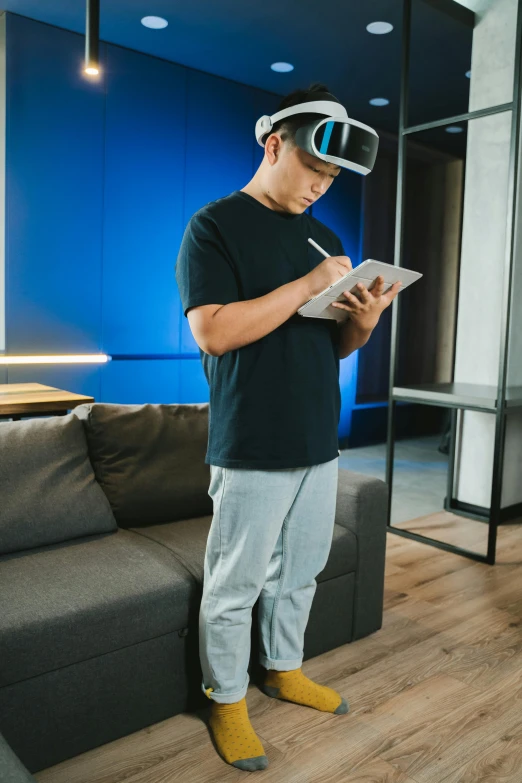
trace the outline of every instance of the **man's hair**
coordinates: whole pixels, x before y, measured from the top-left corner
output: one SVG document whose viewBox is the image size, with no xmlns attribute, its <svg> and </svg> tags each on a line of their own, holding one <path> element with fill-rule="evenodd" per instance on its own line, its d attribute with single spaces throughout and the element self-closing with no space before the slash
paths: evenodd
<svg viewBox="0 0 522 783">
<path fill-rule="evenodd" d="M 282 140 L 295 148 L 295 132 L 301 127 L 313 121 L 314 119 L 318 120 L 328 115 L 311 112 L 309 113 L 301 113 L 277 120 L 271 131 L 265 134 L 261 139 L 264 144 L 271 133 L 278 132 Z M 284 109 L 304 102 L 320 100 L 327 100 L 339 102 L 337 98 L 331 93 L 326 85 L 318 82 L 312 82 L 307 90 L 301 89 L 297 89 L 282 99 L 275 113 Z"/>
</svg>

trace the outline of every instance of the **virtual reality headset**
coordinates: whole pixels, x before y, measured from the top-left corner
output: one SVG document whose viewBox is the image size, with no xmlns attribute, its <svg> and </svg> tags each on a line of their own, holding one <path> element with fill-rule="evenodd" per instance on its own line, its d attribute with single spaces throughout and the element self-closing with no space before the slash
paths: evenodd
<svg viewBox="0 0 522 783">
<path fill-rule="evenodd" d="M 320 99 L 310 100 L 282 110 L 271 116 L 265 114 L 257 120 L 255 130 L 256 138 L 260 146 L 264 146 L 263 138 L 270 133 L 275 123 L 284 118 L 301 113 L 316 113 L 324 116 L 298 129 L 295 135 L 296 144 L 310 154 L 320 159 L 364 175 L 372 171 L 378 150 L 379 138 L 375 130 L 364 124 L 348 117 L 347 110 L 328 93 L 317 93 L 313 96 Z"/>
</svg>

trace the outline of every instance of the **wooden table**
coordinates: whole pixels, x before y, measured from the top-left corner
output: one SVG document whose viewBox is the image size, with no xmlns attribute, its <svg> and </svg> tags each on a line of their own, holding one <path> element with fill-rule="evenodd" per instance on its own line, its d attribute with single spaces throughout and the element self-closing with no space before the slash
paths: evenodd
<svg viewBox="0 0 522 783">
<path fill-rule="evenodd" d="M 36 383 L 20 383 L 18 384 L 0 384 L 0 419 L 9 419 L 17 421 L 24 417 L 59 415 L 65 415 L 72 409 L 81 404 L 95 402 L 93 397 L 76 394 L 65 390 Z"/>
</svg>

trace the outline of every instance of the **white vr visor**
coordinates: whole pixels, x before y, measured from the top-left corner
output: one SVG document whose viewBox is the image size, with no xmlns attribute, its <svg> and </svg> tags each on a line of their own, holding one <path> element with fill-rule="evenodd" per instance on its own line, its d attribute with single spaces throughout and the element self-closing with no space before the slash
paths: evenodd
<svg viewBox="0 0 522 783">
<path fill-rule="evenodd" d="M 379 138 L 376 132 L 369 126 L 349 118 L 345 108 L 336 101 L 326 100 L 318 100 L 302 103 L 282 110 L 271 116 L 265 115 L 257 120 L 255 130 L 256 138 L 260 146 L 264 146 L 263 137 L 269 134 L 276 122 L 284 118 L 300 113 L 314 113 L 326 115 L 298 129 L 295 136 L 296 144 L 302 149 L 320 159 L 364 175 L 372 171 L 378 150 Z"/>
</svg>

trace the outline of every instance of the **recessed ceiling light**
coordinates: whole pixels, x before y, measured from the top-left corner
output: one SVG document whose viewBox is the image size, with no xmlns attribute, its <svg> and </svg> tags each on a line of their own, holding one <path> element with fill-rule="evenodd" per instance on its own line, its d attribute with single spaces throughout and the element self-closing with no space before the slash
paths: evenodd
<svg viewBox="0 0 522 783">
<path fill-rule="evenodd" d="M 374 106 L 384 106 L 389 104 L 389 100 L 384 98 L 374 98 L 369 101 L 370 104 Z"/>
<path fill-rule="evenodd" d="M 471 76 L 471 70 L 467 71 L 465 75 L 466 75 L 467 78 L 470 78 Z"/>
<path fill-rule="evenodd" d="M 368 24 L 366 28 L 369 33 L 376 34 L 385 34 L 391 32 L 393 29 L 393 25 L 389 23 L 385 22 L 374 22 L 369 24 Z"/>
<path fill-rule="evenodd" d="M 448 133 L 454 134 L 463 132 L 463 128 L 458 126 L 449 126 L 444 130 Z"/>
<path fill-rule="evenodd" d="M 141 23 L 146 27 L 153 29 L 160 29 L 165 28 L 168 24 L 167 20 L 160 17 L 154 16 L 146 16 L 141 19 Z"/>
<path fill-rule="evenodd" d="M 293 70 L 294 66 L 289 63 L 283 62 L 275 62 L 270 66 L 273 71 L 280 72 L 288 72 Z"/>
</svg>

